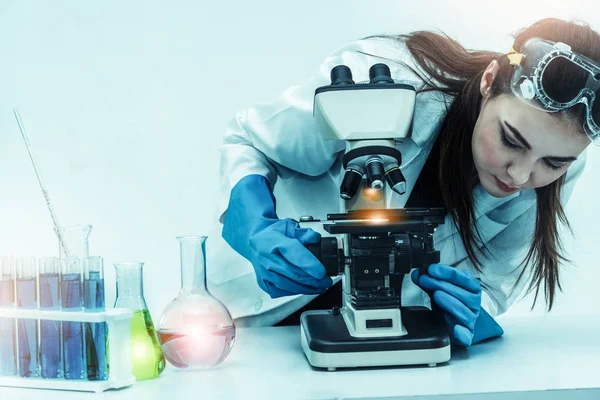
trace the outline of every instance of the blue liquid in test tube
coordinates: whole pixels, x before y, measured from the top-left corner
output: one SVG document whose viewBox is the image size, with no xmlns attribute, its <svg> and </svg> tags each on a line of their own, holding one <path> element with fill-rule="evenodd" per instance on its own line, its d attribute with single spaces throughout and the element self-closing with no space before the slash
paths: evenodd
<svg viewBox="0 0 600 400">
<path fill-rule="evenodd" d="M 38 321 L 31 319 L 17 319 L 18 346 L 18 357 L 19 375 L 23 377 L 35 377 L 39 376 L 38 344 Z M 17 278 L 16 291 L 17 307 L 24 309 L 37 309 L 37 285 L 35 261 L 33 257 L 28 256 L 17 259 Z"/>
<path fill-rule="evenodd" d="M 83 323 L 62 321 L 64 361 L 64 378 L 73 380 L 86 378 L 85 356 L 84 349 Z M 78 258 L 64 260 L 61 287 L 61 297 L 62 311 L 82 311 L 82 281 L 81 264 Z"/>
<path fill-rule="evenodd" d="M 86 335 L 86 344 L 87 374 L 89 380 L 107 380 L 109 375 L 109 365 L 107 356 L 108 346 L 108 336 L 107 323 L 85 323 Z M 100 257 L 90 257 L 85 261 L 84 294 L 84 306 L 86 312 L 100 312 L 105 311 L 105 296 L 104 292 L 103 259 Z"/>
<path fill-rule="evenodd" d="M 0 376 L 11 376 L 16 375 L 17 371 L 16 364 L 16 346 L 16 333 L 15 320 L 11 318 L 0 318 Z M 0 262 L 0 308 L 13 308 L 15 304 L 14 301 L 14 278 L 15 274 L 14 265 L 14 256 L 3 256 Z"/>
<path fill-rule="evenodd" d="M 41 376 L 46 379 L 55 378 L 61 378 L 63 375 L 63 369 L 61 351 L 60 322 L 51 320 L 40 320 L 40 354 Z M 40 296 L 40 309 L 49 310 L 60 310 L 59 281 L 59 260 L 54 257 L 40 259 L 40 272 L 39 276 Z"/>
</svg>

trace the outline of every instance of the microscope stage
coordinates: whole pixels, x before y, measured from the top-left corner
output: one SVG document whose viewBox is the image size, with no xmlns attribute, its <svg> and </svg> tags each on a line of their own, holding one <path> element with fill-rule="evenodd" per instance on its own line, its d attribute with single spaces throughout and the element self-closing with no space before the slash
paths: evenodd
<svg viewBox="0 0 600 400">
<path fill-rule="evenodd" d="M 341 314 L 335 313 L 330 310 L 308 311 L 303 313 L 301 317 L 301 335 L 302 347 L 310 364 L 315 367 L 328 369 L 366 367 L 412 365 L 424 365 L 433 366 L 450 360 L 450 341 L 443 321 L 437 314 L 427 310 L 411 310 L 402 308 L 402 322 L 409 334 L 396 337 L 355 338 L 350 335 Z"/>
</svg>

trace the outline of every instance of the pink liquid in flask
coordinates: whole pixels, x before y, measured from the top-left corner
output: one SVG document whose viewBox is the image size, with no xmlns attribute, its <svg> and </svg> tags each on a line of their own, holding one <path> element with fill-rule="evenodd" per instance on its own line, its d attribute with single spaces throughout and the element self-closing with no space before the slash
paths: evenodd
<svg viewBox="0 0 600 400">
<path fill-rule="evenodd" d="M 222 362 L 227 356 L 233 346 L 235 335 L 235 327 L 223 329 L 197 329 L 194 333 L 188 334 L 182 334 L 166 331 L 158 331 L 159 338 L 162 344 L 163 354 L 172 365 L 181 369 L 210 367 L 215 366 Z"/>
<path fill-rule="evenodd" d="M 235 338 L 235 324 L 226 306 L 210 293 L 206 284 L 205 236 L 182 236 L 177 238 L 180 243 L 181 269 L 182 285 L 177 297 L 170 302 L 164 310 L 159 323 L 158 332 L 159 338 L 165 358 L 174 366 L 181 369 L 200 369 L 213 367 L 223 362 L 232 349 Z"/>
</svg>

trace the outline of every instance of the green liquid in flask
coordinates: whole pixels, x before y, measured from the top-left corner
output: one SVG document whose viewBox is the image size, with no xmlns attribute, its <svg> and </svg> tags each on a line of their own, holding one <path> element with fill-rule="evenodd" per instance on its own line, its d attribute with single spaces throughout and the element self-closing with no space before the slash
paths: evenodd
<svg viewBox="0 0 600 400">
<path fill-rule="evenodd" d="M 148 310 L 140 310 L 135 312 L 131 321 L 131 338 L 132 360 L 132 371 L 137 380 L 155 379 L 165 368 L 165 361 L 157 335 L 155 328 Z"/>
</svg>

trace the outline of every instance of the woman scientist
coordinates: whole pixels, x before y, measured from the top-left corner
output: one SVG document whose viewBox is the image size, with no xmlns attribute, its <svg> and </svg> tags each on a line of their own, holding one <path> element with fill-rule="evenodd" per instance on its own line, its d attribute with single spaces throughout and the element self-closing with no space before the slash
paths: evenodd
<svg viewBox="0 0 600 400">
<path fill-rule="evenodd" d="M 386 62 L 395 81 L 410 82 L 417 90 L 411 137 L 396 144 L 404 157 L 400 167 L 406 179 L 406 194 L 389 193 L 387 208 L 441 205 L 450 211 L 434 235 L 435 248 L 440 251 L 440 264 L 431 264 L 427 274 L 419 276 L 417 269 L 404 282 L 420 293 L 427 292 L 443 312 L 453 341 L 466 346 L 504 333 L 494 318 L 506 312 L 523 293 L 535 290 L 536 300 L 542 285 L 548 309 L 552 307 L 557 286 L 560 290 L 559 263 L 562 258 L 558 222 L 568 224 L 563 209 L 585 164 L 585 150 L 591 141 L 600 142 L 600 101 L 594 101 L 600 87 L 600 36 L 588 26 L 547 18 L 516 34 L 512 52 L 468 51 L 448 36 L 424 31 L 393 37 L 372 37 L 347 44 L 326 58 L 315 77 L 284 92 L 276 102 L 255 105 L 239 112 L 228 127 L 221 150 L 221 217 L 223 239 L 249 263 L 219 255 L 209 279 L 240 323 L 253 326 L 273 325 L 321 301 L 335 289 L 323 266 L 303 245 L 319 241 L 320 234 L 291 220 L 303 215 L 321 216 L 338 210 L 341 159 L 346 147 L 342 140 L 324 140 L 315 128 L 312 112 L 315 88 L 330 84 L 330 70 L 341 63 L 351 68 L 355 82 L 368 80 L 368 70 L 373 64 Z M 341 302 L 340 293 L 331 296 Z"/>
</svg>

